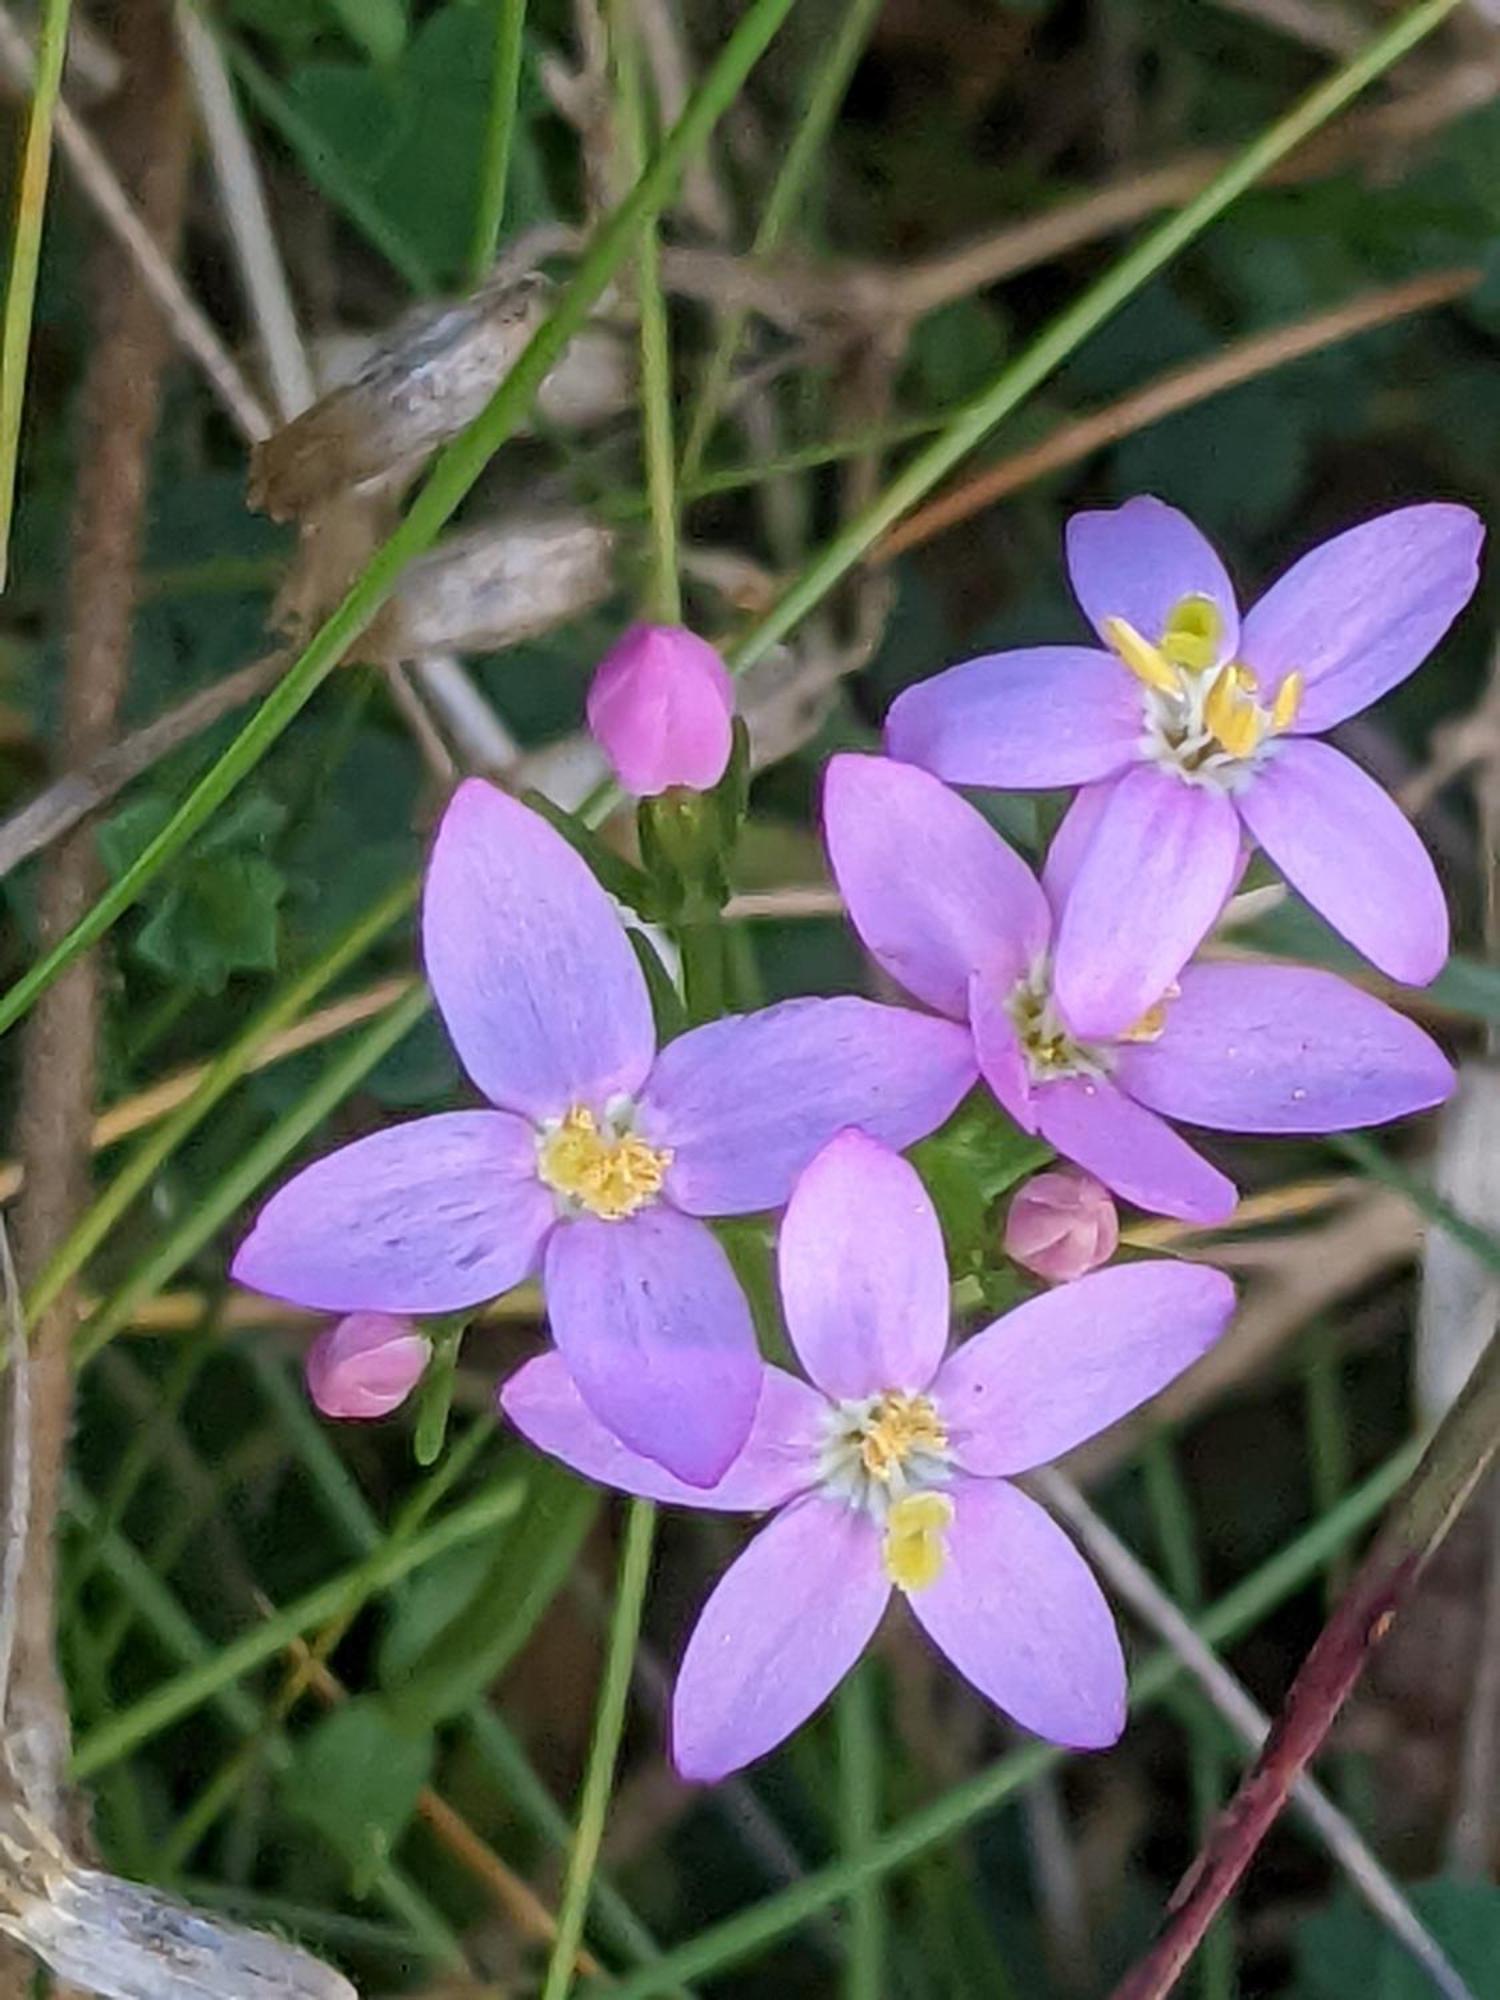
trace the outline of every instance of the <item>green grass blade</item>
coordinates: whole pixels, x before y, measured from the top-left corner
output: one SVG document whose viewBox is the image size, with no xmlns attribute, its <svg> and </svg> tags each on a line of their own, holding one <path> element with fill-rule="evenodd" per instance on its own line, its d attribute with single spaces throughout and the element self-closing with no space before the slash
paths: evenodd
<svg viewBox="0 0 1500 2000">
<path fill-rule="evenodd" d="M 715 63 L 630 193 L 602 224 L 554 306 L 478 418 L 441 454 L 403 519 L 253 717 L 133 863 L 50 952 L 0 999 L 0 1033 L 17 1023 L 68 964 L 105 934 L 262 759 L 389 598 L 405 565 L 431 546 L 495 454 L 524 421 L 545 378 L 639 240 L 641 230 L 669 201 L 683 169 L 704 143 L 793 5 L 793 0 L 753 0 Z"/>
<path fill-rule="evenodd" d="M 0 591 L 6 583 L 27 369 L 51 163 L 53 129 L 66 51 L 71 0 L 45 0 L 41 16 L 33 90 L 18 185 L 10 269 L 0 339 Z"/>
<path fill-rule="evenodd" d="M 495 51 L 473 244 L 470 259 L 470 275 L 475 284 L 483 280 L 494 263 L 502 229 L 517 111 L 527 0 L 496 0 Z"/>
</svg>

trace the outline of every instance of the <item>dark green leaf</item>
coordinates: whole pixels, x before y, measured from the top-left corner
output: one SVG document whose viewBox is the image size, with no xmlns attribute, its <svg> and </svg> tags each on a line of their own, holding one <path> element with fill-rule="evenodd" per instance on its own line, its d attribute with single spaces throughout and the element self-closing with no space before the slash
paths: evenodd
<svg viewBox="0 0 1500 2000">
<path fill-rule="evenodd" d="M 293 1813 L 316 1828 L 347 1862 L 356 1891 L 362 1890 L 385 1862 L 410 1819 L 431 1770 L 433 1747 L 429 1734 L 399 1726 L 379 1697 L 360 1697 L 329 1715 L 298 1741 L 296 1759 L 282 1781 L 282 1800 Z"/>
<path fill-rule="evenodd" d="M 218 993 L 234 971 L 274 971 L 278 957 L 278 908 L 285 890 L 285 879 L 271 863 L 255 855 L 227 855 L 190 863 L 180 880 L 168 886 L 136 942 L 139 954 L 169 978 L 179 978 L 203 993 Z"/>
<path fill-rule="evenodd" d="M 388 1646 L 382 1653 L 381 1671 L 393 1712 L 414 1729 L 435 1726 L 484 1692 L 521 1648 L 567 1576 L 600 1504 L 601 1494 L 550 1460 L 535 1460 L 524 1506 L 492 1547 L 490 1559 L 468 1596 L 412 1658 L 398 1665 Z"/>
<path fill-rule="evenodd" d="M 1293 2000 L 1428 2000 L 1433 1990 L 1431 1981 L 1365 1905 L 1344 1890 L 1329 1909 L 1303 1921 L 1298 1928 L 1296 1950 L 1298 1978 Z M 1466 1882 L 1438 1879 L 1410 1892 L 1418 1913 L 1465 1980 L 1477 2000 L 1500 2000 L 1500 1889 L 1490 1882 Z"/>
</svg>

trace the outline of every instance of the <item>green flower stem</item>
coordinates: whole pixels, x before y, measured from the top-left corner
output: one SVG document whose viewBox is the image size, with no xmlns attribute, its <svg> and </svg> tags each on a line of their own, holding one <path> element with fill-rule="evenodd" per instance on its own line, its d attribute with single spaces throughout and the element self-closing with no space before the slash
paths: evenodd
<svg viewBox="0 0 1500 2000">
<path fill-rule="evenodd" d="M 666 1953 L 654 1967 L 626 1973 L 610 1988 L 611 2000 L 649 2000 L 677 1982 L 705 1977 L 747 1958 L 832 1905 L 848 1901 L 864 1883 L 891 1874 L 1007 1802 L 1067 1754 L 1056 1747 L 1035 1741 L 1009 1754 L 879 1836 L 861 1856 L 833 1863 Z M 1403 1484 L 1420 1457 L 1420 1444 L 1414 1442 L 1393 1455 L 1331 1514 L 1313 1525 L 1195 1621 L 1197 1631 L 1215 1647 L 1230 1642 L 1299 1588 L 1381 1510 Z M 1147 1657 L 1130 1687 L 1133 1710 L 1158 1702 L 1184 1671 L 1177 1657 L 1163 1648 Z"/>
<path fill-rule="evenodd" d="M 267 1041 L 310 1009 L 314 1000 L 404 916 L 416 900 L 417 884 L 414 877 L 388 893 L 355 921 L 321 957 L 279 991 L 242 1034 L 214 1060 L 196 1089 L 174 1112 L 151 1130 L 107 1188 L 99 1194 L 38 1274 L 25 1300 L 28 1318 L 33 1319 L 50 1305 L 158 1173 L 165 1162 L 251 1068 Z"/>
<path fill-rule="evenodd" d="M 482 282 L 494 264 L 503 223 L 517 111 L 527 0 L 496 0 L 495 48 L 490 101 L 481 166 L 481 182 L 470 261 L 470 277 L 475 284 Z"/>
<path fill-rule="evenodd" d="M 264 1134 L 250 1150 L 143 1259 L 87 1320 L 77 1336 L 75 1355 L 80 1366 L 126 1325 L 142 1301 L 155 1295 L 241 1205 L 252 1196 L 426 1012 L 430 1002 L 426 987 L 420 983 L 391 1006 L 352 1046 L 326 1067 L 314 1087 Z"/>
<path fill-rule="evenodd" d="M 405 516 L 235 740 L 193 788 L 161 831 L 74 927 L 0 999 L 0 1033 L 16 1024 L 68 964 L 105 934 L 253 770 L 393 593 L 404 565 L 430 547 L 497 451 L 526 419 L 540 386 L 638 241 L 642 229 L 670 199 L 683 168 L 702 146 L 789 11 L 794 0 L 752 0 L 717 60 L 630 193 L 602 224 L 554 306 L 480 415 L 439 457 Z"/>
<path fill-rule="evenodd" d="M 630 1505 L 594 1733 L 558 1915 L 557 1933 L 541 2000 L 564 2000 L 572 1986 L 617 1760 L 654 1539 L 656 1512 L 653 1502 L 637 1500 Z"/>
<path fill-rule="evenodd" d="M 1252 142 L 1198 195 L 1151 231 L 1062 314 L 891 481 L 889 485 L 811 561 L 778 602 L 735 648 L 730 664 L 739 671 L 761 659 L 787 636 L 902 514 L 919 501 L 1134 294 L 1256 182 L 1453 13 L 1462 0 L 1422 0 Z"/>
<path fill-rule="evenodd" d="M 53 127 L 60 91 L 71 9 L 69 0 L 45 0 L 41 13 L 32 97 L 16 194 L 16 208 L 9 277 L 0 332 L 0 591 L 5 587 L 31 335 L 50 172 Z"/>
<path fill-rule="evenodd" d="M 840 1846 L 846 1859 L 859 1858 L 875 1836 L 879 1820 L 881 1743 L 872 1682 L 872 1662 L 866 1661 L 856 1668 L 841 1688 L 836 1707 L 838 1749 Z M 847 2000 L 880 2000 L 884 1990 L 885 1948 L 883 1898 L 878 1877 L 862 1883 L 850 1901 L 844 1992 Z"/>
<path fill-rule="evenodd" d="M 680 624 L 682 615 L 678 563 L 670 342 L 666 305 L 661 283 L 659 237 L 653 220 L 643 227 L 636 263 L 644 456 L 651 539 L 650 613 L 659 623 Z M 610 31 L 621 132 L 630 173 L 638 174 L 649 145 L 647 108 L 641 70 L 639 25 L 629 0 L 611 0 Z"/>
<path fill-rule="evenodd" d="M 488 1534 L 513 1517 L 526 1495 L 525 1479 L 500 1484 L 453 1511 L 419 1535 L 404 1544 L 383 1546 L 368 1558 L 323 1583 L 197 1665 L 161 1685 L 84 1736 L 75 1749 L 72 1775 L 81 1783 L 124 1756 L 275 1657 L 311 1629 L 352 1613 L 437 1557 Z"/>
<path fill-rule="evenodd" d="M 764 207 L 749 253 L 752 261 L 773 256 L 800 205 L 811 171 L 820 160 L 826 138 L 845 96 L 855 68 L 884 0 L 851 0 L 814 71 L 807 98 Z M 695 479 L 730 381 L 730 375 L 749 316 L 745 310 L 736 308 L 722 317 L 715 344 L 703 374 L 687 429 L 679 480 L 685 490 Z"/>
</svg>

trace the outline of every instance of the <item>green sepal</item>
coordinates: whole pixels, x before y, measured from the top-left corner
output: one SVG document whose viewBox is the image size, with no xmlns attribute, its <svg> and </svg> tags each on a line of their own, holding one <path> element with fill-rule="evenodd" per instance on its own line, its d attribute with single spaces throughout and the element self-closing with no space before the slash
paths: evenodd
<svg viewBox="0 0 1500 2000">
<path fill-rule="evenodd" d="M 425 1322 L 424 1329 L 431 1344 L 431 1357 L 416 1392 L 414 1446 L 415 1460 L 422 1467 L 434 1465 L 443 1452 L 456 1381 L 457 1365 L 463 1336 L 473 1314 L 470 1310 Z"/>
<path fill-rule="evenodd" d="M 575 817 L 535 790 L 528 790 L 521 795 L 521 802 L 537 813 L 578 853 L 608 893 L 649 919 L 657 915 L 649 877 L 615 851 Z"/>
</svg>

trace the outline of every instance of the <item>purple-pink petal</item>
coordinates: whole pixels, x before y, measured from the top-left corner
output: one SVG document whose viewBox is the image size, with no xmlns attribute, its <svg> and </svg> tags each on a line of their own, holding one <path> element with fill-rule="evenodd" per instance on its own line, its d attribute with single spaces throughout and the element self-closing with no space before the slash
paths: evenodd
<svg viewBox="0 0 1500 2000">
<path fill-rule="evenodd" d="M 814 1485 L 827 1417 L 827 1403 L 804 1383 L 779 1368 L 764 1367 L 750 1436 L 721 1479 L 711 1487 L 692 1486 L 620 1442 L 585 1404 L 560 1353 L 551 1352 L 526 1363 L 501 1388 L 498 1401 L 507 1417 L 528 1441 L 591 1481 L 643 1498 L 716 1511 L 760 1512 L 782 1505 Z"/>
<path fill-rule="evenodd" d="M 952 783 L 1003 788 L 1044 788 L 1099 779 L 1123 769 L 1136 758 L 1142 730 L 1142 692 L 1116 656 L 1089 647 L 1049 646 L 977 657 L 905 689 L 892 706 L 886 723 L 886 746 L 891 756 L 921 766 Z"/>
<path fill-rule="evenodd" d="M 1239 870 L 1241 835 L 1233 803 L 1220 791 L 1189 785 L 1154 767 L 1142 766 L 1115 783 L 1075 872 L 1058 926 L 1052 990 L 1073 1031 L 1087 1037 L 1108 1036 L 1128 1030 L 1159 1000 L 1223 910 Z"/>
<path fill-rule="evenodd" d="M 900 986 L 944 1014 L 963 1019 L 970 976 L 981 971 L 1010 984 L 1045 947 L 1051 930 L 1047 904 L 1033 875 L 977 810 L 927 772 L 891 759 L 847 754 L 835 757 L 827 767 L 823 803 L 824 835 L 833 872 L 855 928 L 875 959 Z"/>
<path fill-rule="evenodd" d="M 337 1419 L 367 1420 L 385 1417 L 401 1406 L 420 1382 L 431 1356 L 431 1343 L 414 1322 L 405 1317 L 362 1311 L 345 1316 L 318 1336 L 306 1356 L 305 1377 L 310 1398 L 323 1415 Z"/>
<path fill-rule="evenodd" d="M 576 1103 L 599 1111 L 613 1096 L 634 1094 L 649 1070 L 656 1043 L 648 995 L 637 960 L 608 897 L 580 858 L 542 817 L 478 779 L 460 785 L 446 810 L 432 850 L 423 900 L 423 951 L 439 1009 L 465 1069 L 491 1102 L 537 1119 L 560 1115 Z"/>
<path fill-rule="evenodd" d="M 1112 1614 L 1092 1573 L 1065 1534 L 1035 1502 L 1006 1482 L 957 1477 L 949 1488 L 955 1515 L 947 1534 L 948 1560 L 934 1583 L 910 1595 L 912 1613 L 950 1662 L 983 1694 L 1021 1726 L 1049 1740 L 1077 1749 L 1104 1748 L 1117 1740 L 1124 1726 L 1126 1689 L 1124 1662 Z"/>
<path fill-rule="evenodd" d="M 1324 743 L 1308 740 L 1282 743 L 1237 801 L 1246 824 L 1288 881 L 1346 940 L 1392 979 L 1423 986 L 1436 977 L 1447 957 L 1450 937 L 1447 907 L 1433 864 L 1414 828 L 1380 786 L 1342 753 Z"/>
<path fill-rule="evenodd" d="M 1091 846 L 1109 803 L 1114 786 L 1111 780 L 1079 788 L 1054 833 L 1042 867 L 1042 886 L 1055 918 L 1060 918 L 1081 865 Z"/>
<path fill-rule="evenodd" d="M 1037 1087 L 1034 1099 L 1040 1133 L 1060 1154 L 1091 1172 L 1118 1195 L 1141 1208 L 1178 1219 L 1208 1223 L 1225 1220 L 1238 1202 L 1235 1186 L 1153 1112 L 1135 1102 L 1106 1078 L 1073 1077 L 1048 1082 Z"/>
<path fill-rule="evenodd" d="M 1217 552 L 1185 515 L 1153 497 L 1143 495 L 1112 510 L 1087 511 L 1072 516 L 1066 528 L 1067 563 L 1074 592 L 1086 617 L 1108 642 L 1107 620 L 1123 619 L 1151 644 L 1159 643 L 1171 614 L 1187 598 L 1205 598 L 1215 606 L 1221 623 L 1216 665 L 1235 656 L 1239 620 L 1232 583 Z"/>
<path fill-rule="evenodd" d="M 326 1311 L 446 1312 L 477 1304 L 509 1290 L 529 1274 L 556 1213 L 552 1198 L 537 1178 L 534 1134 L 524 1121 L 501 1112 L 442 1113 L 377 1132 L 317 1161 L 286 1184 L 266 1204 L 232 1262 L 234 1280 L 258 1292 Z"/>
<path fill-rule="evenodd" d="M 943 1238 L 934 1207 L 914 1169 L 896 1153 L 857 1130 L 843 1132 L 821 1151 L 797 1181 L 781 1225 L 778 1249 L 780 1286 L 788 1334 L 809 1377 L 831 1399 L 857 1399 L 894 1389 L 915 1392 L 927 1387 L 946 1348 L 949 1320 L 949 1278 Z"/>
<path fill-rule="evenodd" d="M 721 1479 L 751 1432 L 764 1372 L 747 1303 L 722 1246 L 704 1224 L 661 1203 L 620 1222 L 585 1217 L 559 1226 L 549 1243 L 545 1271 L 547 1303 L 553 1337 L 586 1406 L 629 1449 L 655 1461 L 691 1487 L 710 1487 Z"/>
<path fill-rule="evenodd" d="M 1339 1131 L 1386 1122 L 1441 1103 L 1453 1090 L 1453 1070 L 1439 1048 L 1417 1024 L 1330 972 L 1287 966 L 1211 964 L 1187 968 L 1158 1040 L 1120 1049 L 1117 1079 L 1133 1098 L 1167 1116 L 1220 1131 L 1277 1134 Z"/>
<path fill-rule="evenodd" d="M 1262 683 L 1263 698 L 1269 699 L 1289 672 L 1301 672 L 1307 685 L 1293 727 L 1299 732 L 1319 732 L 1362 710 L 1414 671 L 1430 653 L 1474 592 L 1484 529 L 1469 507 L 1429 502 L 1395 510 L 1326 541 L 1295 563 L 1246 615 L 1240 657 Z"/>
<path fill-rule="evenodd" d="M 1001 1106 L 1024 1132 L 1037 1132 L 1036 1094 L 1019 1036 L 1005 1005 L 1008 995 L 991 981 L 975 978 L 970 984 L 969 1007 L 973 1044 L 981 1075 Z"/>
<path fill-rule="evenodd" d="M 869 1515 L 817 1494 L 794 1501 L 765 1526 L 725 1574 L 704 1607 L 684 1655 L 672 1702 L 672 1759 L 684 1779 L 707 1782 L 719 1780 L 777 1747 L 819 1708 L 860 1657 L 880 1622 L 891 1589 L 883 1572 L 878 1532 Z"/>
<path fill-rule="evenodd" d="M 1207 1350 L 1225 1329 L 1234 1309 L 1234 1290 L 1227 1277 L 1207 1267 L 1161 1260 L 1100 1270 L 1029 1300 L 962 1344 L 944 1364 L 934 1388 L 960 1467 L 974 1475 L 999 1476 L 1021 1473 L 1050 1461 L 1094 1436 L 1154 1396 Z"/>
<path fill-rule="evenodd" d="M 673 1150 L 665 1188 L 675 1205 L 693 1215 L 731 1215 L 782 1206 L 801 1172 L 837 1132 L 854 1125 L 899 1150 L 925 1136 L 945 1120 L 977 1078 L 969 1031 L 956 1024 L 854 997 L 792 1000 L 755 1014 L 719 1020 L 680 1036 L 663 1051 L 640 1103 L 637 1129 L 653 1144 Z"/>
</svg>

